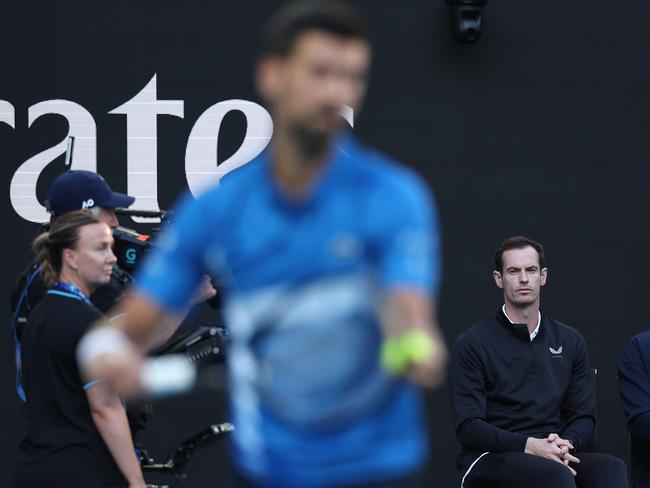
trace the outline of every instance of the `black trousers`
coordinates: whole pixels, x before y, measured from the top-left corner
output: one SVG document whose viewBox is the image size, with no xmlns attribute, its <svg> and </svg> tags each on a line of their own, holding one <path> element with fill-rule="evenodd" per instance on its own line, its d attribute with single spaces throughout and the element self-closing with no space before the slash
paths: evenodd
<svg viewBox="0 0 650 488">
<path fill-rule="evenodd" d="M 554 461 L 520 452 L 488 453 L 480 459 L 469 472 L 464 479 L 463 488 L 578 488 L 629 488 L 627 468 L 624 462 L 617 458 L 609 455 L 596 453 L 579 453 L 575 455 L 582 461 L 578 464 L 570 464 L 577 473 L 575 478 L 565 465 Z"/>
</svg>

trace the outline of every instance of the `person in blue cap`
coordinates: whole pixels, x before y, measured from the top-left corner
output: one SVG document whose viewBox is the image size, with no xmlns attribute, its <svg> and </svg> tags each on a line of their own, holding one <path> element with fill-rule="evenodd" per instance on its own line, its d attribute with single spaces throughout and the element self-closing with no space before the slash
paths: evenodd
<svg viewBox="0 0 650 488">
<path fill-rule="evenodd" d="M 55 179 L 47 194 L 46 206 L 51 216 L 50 225 L 62 216 L 74 211 L 85 210 L 114 231 L 120 224 L 115 213 L 115 208 L 128 208 L 134 203 L 135 198 L 126 194 L 113 191 L 102 176 L 94 172 L 83 170 L 71 170 L 62 174 Z M 12 325 L 16 348 L 16 366 L 17 370 L 16 387 L 19 396 L 24 403 L 25 397 L 21 382 L 21 340 L 23 329 L 32 310 L 45 295 L 47 288 L 43 281 L 39 264 L 34 259 L 20 276 L 11 296 L 12 316 Z M 127 288 L 133 281 L 132 275 L 115 263 L 109 283 L 97 287 L 90 296 L 91 303 L 103 314 L 122 299 Z M 195 304 L 214 297 L 216 292 L 211 283 L 204 281 L 203 285 L 195 297 Z M 180 319 L 169 323 L 168 331 L 156 338 L 156 346 L 165 341 L 178 327 Z M 132 423 L 132 430 L 136 432 L 144 427 L 144 421 L 137 420 L 135 416 L 129 416 Z"/>
<path fill-rule="evenodd" d="M 96 173 L 84 170 L 71 170 L 57 177 L 48 191 L 46 205 L 51 216 L 50 225 L 58 218 L 70 212 L 85 209 L 101 222 L 107 224 L 113 231 L 119 224 L 115 212 L 115 208 L 127 208 L 134 203 L 135 197 L 113 191 L 103 177 Z M 47 288 L 41 276 L 41 267 L 35 259 L 23 270 L 11 294 L 12 326 L 16 350 L 16 366 L 17 370 L 16 387 L 20 399 L 25 402 L 25 395 L 21 381 L 21 340 L 24 326 L 32 310 L 45 295 Z M 131 275 L 115 265 L 110 282 L 97 288 L 90 297 L 93 304 L 103 312 L 116 303 L 122 295 L 126 286 L 132 282 Z"/>
<path fill-rule="evenodd" d="M 126 313 L 109 325 L 92 330 L 79 344 L 78 357 L 84 374 L 104 379 L 120 392 L 138 384 L 141 346 L 163 320 L 185 310 L 205 271 L 220 279 L 225 289 L 225 321 L 231 333 L 228 359 L 232 422 L 236 429 L 230 437 L 236 487 L 375 487 L 408 488 L 418 486 L 418 474 L 428 456 L 428 435 L 418 386 L 436 387 L 445 377 L 446 347 L 436 320 L 435 300 L 440 274 L 438 219 L 428 186 L 415 172 L 362 145 L 344 129 L 343 111 L 359 108 L 367 85 L 371 50 L 363 21 L 351 5 L 332 2 L 292 2 L 281 8 L 267 24 L 265 50 L 257 68 L 257 85 L 273 116 L 274 134 L 268 149 L 256 159 L 231 172 L 215 187 L 194 200 L 189 194 L 175 213 L 174 225 L 166 228 L 137 274 L 133 293 L 118 310 Z"/>
<path fill-rule="evenodd" d="M 71 211 L 87 209 L 101 222 L 105 223 L 113 230 L 117 228 L 119 223 L 114 211 L 117 208 L 127 208 L 134 203 L 135 197 L 113 191 L 103 177 L 96 173 L 84 170 L 71 170 L 57 177 L 49 190 L 46 204 L 53 220 Z"/>
</svg>

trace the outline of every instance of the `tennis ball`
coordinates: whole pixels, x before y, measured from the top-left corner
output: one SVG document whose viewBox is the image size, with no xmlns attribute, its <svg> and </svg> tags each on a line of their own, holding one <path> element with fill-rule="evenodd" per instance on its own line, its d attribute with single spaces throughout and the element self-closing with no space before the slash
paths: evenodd
<svg viewBox="0 0 650 488">
<path fill-rule="evenodd" d="M 393 337 L 387 338 L 382 345 L 380 353 L 380 361 L 384 369 L 389 373 L 399 375 L 405 373 L 409 365 L 422 363 L 432 357 L 436 352 L 436 345 L 429 335 L 419 329 L 414 329 Z"/>
</svg>

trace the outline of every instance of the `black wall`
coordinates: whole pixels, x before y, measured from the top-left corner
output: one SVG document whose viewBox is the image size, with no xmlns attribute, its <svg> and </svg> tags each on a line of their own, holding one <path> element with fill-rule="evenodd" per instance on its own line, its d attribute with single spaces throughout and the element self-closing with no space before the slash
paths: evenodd
<svg viewBox="0 0 650 488">
<path fill-rule="evenodd" d="M 626 339 L 646 327 L 650 262 L 645 255 L 650 239 L 646 213 L 650 199 L 647 191 L 650 65 L 650 5 L 647 1 L 577 0 L 572 1 L 494 0 L 487 5 L 485 34 L 477 46 L 462 46 L 452 43 L 447 30 L 447 10 L 443 0 L 356 1 L 367 12 L 375 43 L 375 64 L 365 110 L 357 119 L 355 131 L 362 139 L 421 171 L 436 192 L 443 226 L 445 278 L 440 302 L 441 323 L 450 342 L 467 326 L 500 306 L 501 299 L 491 280 L 492 250 L 504 237 L 522 232 L 543 242 L 548 253 L 549 281 L 543 296 L 543 310 L 580 330 L 588 342 L 593 366 L 598 368 L 599 449 L 627 459 L 627 438 L 615 381 L 617 357 Z M 15 129 L 0 122 L 0 162 L 3 269 L 0 296 L 7 297 L 15 276 L 29 259 L 28 244 L 38 227 L 18 217 L 9 200 L 9 184 L 21 162 L 64 139 L 68 126 L 60 116 L 45 116 L 28 129 L 27 110 L 33 103 L 56 98 L 71 100 L 85 107 L 96 120 L 98 169 L 115 189 L 126 191 L 126 126 L 124 117 L 107 113 L 136 95 L 157 72 L 158 98 L 185 100 L 185 118 L 158 117 L 158 194 L 161 207 L 168 207 L 186 187 L 183 162 L 188 134 L 200 113 L 221 100 L 238 98 L 259 102 L 251 80 L 261 25 L 276 2 L 250 0 L 199 2 L 77 2 L 5 3 L 0 14 L 0 99 L 10 102 L 16 109 Z M 223 395 L 196 393 L 191 398 L 162 401 L 145 439 L 158 456 L 191 432 L 223 418 Z M 1 473 L 9 470 L 24 426 L 13 389 L 13 347 L 8 326 L 9 308 L 3 299 L 0 313 L 7 325 L 0 346 Z M 457 451 L 445 389 L 429 395 L 433 454 L 429 470 L 438 487 L 456 486 L 453 460 Z M 188 487 L 216 486 L 226 463 L 219 448 L 198 455 Z M 237 149 L 245 130 L 244 118 L 233 113 L 224 120 L 219 141 L 220 162 Z M 64 168 L 60 157 L 43 171 L 38 187 L 41 200 L 54 176 Z"/>
</svg>

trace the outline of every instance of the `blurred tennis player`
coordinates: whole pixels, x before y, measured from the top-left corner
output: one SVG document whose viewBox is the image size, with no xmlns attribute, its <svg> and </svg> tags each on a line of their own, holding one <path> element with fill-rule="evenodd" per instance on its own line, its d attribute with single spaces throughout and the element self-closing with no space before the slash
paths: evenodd
<svg viewBox="0 0 650 488">
<path fill-rule="evenodd" d="M 163 318 L 184 312 L 205 271 L 217 277 L 226 287 L 226 319 L 233 333 L 229 364 L 233 422 L 237 429 L 233 437 L 232 450 L 239 486 L 315 487 L 320 486 L 416 486 L 416 473 L 427 458 L 427 435 L 417 385 L 436 386 L 444 378 L 447 351 L 436 322 L 435 295 L 440 275 L 437 220 L 428 188 L 416 174 L 359 144 L 343 127 L 342 111 L 346 106 L 358 108 L 365 92 L 371 51 L 359 13 L 346 5 L 332 2 L 296 2 L 284 7 L 269 21 L 264 52 L 257 69 L 256 82 L 274 117 L 275 132 L 269 148 L 260 157 L 223 177 L 219 186 L 195 200 L 188 197 L 177 209 L 175 223 L 161 236 L 158 250 L 147 257 L 132 297 L 123 307 L 127 318 L 115 327 L 100 327 L 86 337 L 77 354 L 87 374 L 103 378 L 121 392 L 137 389 L 139 374 L 138 344 L 144 344 Z"/>
</svg>

